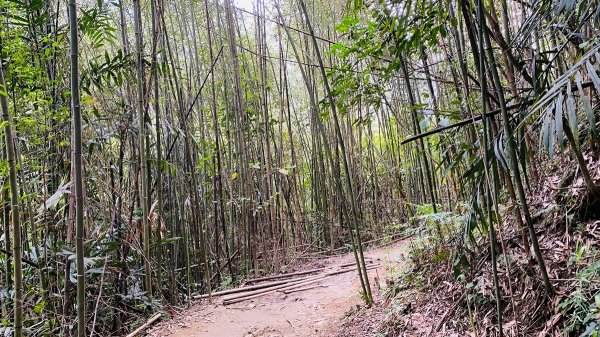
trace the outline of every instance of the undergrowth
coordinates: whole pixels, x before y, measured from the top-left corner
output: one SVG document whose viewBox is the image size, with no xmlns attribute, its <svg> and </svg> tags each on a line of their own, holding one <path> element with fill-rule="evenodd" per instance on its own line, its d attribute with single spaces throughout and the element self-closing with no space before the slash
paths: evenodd
<svg viewBox="0 0 600 337">
<path fill-rule="evenodd" d="M 498 231 L 498 271 L 502 295 L 503 333 L 507 336 L 561 336 L 598 337 L 600 333 L 600 257 L 598 251 L 600 240 L 600 221 L 577 218 L 579 201 L 568 198 L 556 202 L 556 196 L 541 187 L 532 201 L 536 230 L 540 232 L 540 243 L 555 292 L 554 297 L 546 298 L 532 254 L 527 254 L 521 242 L 521 234 L 510 211 L 510 205 L 501 205 L 499 215 L 503 222 Z M 434 213 L 429 205 L 418 207 L 413 221 L 418 223 L 420 229 L 411 246 L 409 265 L 401 272 L 390 274 L 386 291 L 389 313 L 383 331 L 385 336 L 415 335 L 464 336 L 498 336 L 495 317 L 496 300 L 493 289 L 489 245 L 486 228 L 472 234 L 473 244 L 463 245 L 464 223 L 469 220 L 468 207 L 462 208 L 465 212 L 448 212 Z M 437 228 L 442 228 L 443 238 L 436 234 Z"/>
</svg>

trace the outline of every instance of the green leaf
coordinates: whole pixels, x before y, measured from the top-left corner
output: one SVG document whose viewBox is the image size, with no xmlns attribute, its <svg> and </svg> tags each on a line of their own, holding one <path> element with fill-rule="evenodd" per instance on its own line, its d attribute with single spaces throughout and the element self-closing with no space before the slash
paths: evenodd
<svg viewBox="0 0 600 337">
<path fill-rule="evenodd" d="M 595 124 L 596 124 L 595 117 L 591 103 L 589 98 L 583 90 L 582 84 L 583 80 L 580 72 L 577 72 L 576 79 L 577 86 L 580 97 L 583 103 L 584 111 L 586 114 L 588 122 L 590 126 L 590 134 L 594 139 L 598 139 Z"/>
<path fill-rule="evenodd" d="M 586 67 L 588 71 L 588 73 L 593 83 L 595 88 L 598 93 L 599 96 L 600 94 L 600 79 L 596 71 L 592 65 L 588 60 L 586 63 Z"/>
<path fill-rule="evenodd" d="M 558 97 L 555 107 L 555 116 L 556 130 L 556 134 L 559 146 L 563 148 L 565 144 L 564 136 L 563 117 L 563 110 L 564 96 L 561 91 Z"/>
<path fill-rule="evenodd" d="M 575 141 L 575 146 L 579 149 L 579 133 L 577 117 L 574 99 L 571 90 L 571 86 L 569 81 L 567 84 L 567 98 L 566 102 L 567 112 L 567 119 L 569 123 L 569 126 L 573 134 Z"/>
<path fill-rule="evenodd" d="M 540 142 L 539 147 L 547 152 L 548 146 L 548 140 L 551 135 L 548 133 L 549 129 L 550 117 L 552 113 L 552 105 L 550 105 L 547 109 L 545 114 L 544 115 L 544 119 L 541 130 Z"/>
<path fill-rule="evenodd" d="M 554 139 L 555 127 L 556 123 L 554 119 L 550 118 L 549 117 L 549 122 L 548 129 L 549 127 L 548 133 L 549 137 L 548 138 L 548 149 L 549 159 L 551 160 L 553 159 L 554 151 Z"/>
<path fill-rule="evenodd" d="M 40 314 L 44 308 L 46 303 L 44 302 L 46 301 L 42 301 L 40 302 L 34 306 L 34 311 L 36 314 Z"/>
</svg>

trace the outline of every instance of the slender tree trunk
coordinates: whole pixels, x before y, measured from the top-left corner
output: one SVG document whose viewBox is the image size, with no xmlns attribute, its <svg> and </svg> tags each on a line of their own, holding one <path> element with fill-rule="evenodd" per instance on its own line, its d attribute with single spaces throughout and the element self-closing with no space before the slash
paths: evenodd
<svg viewBox="0 0 600 337">
<path fill-rule="evenodd" d="M 482 106 L 483 136 L 483 147 L 481 150 L 484 160 L 485 180 L 484 184 L 486 193 L 485 205 L 489 229 L 488 234 L 490 245 L 493 279 L 496 301 L 496 308 L 498 331 L 500 337 L 503 337 L 503 327 L 502 300 L 497 269 L 497 250 L 494 223 L 494 219 L 492 211 L 493 204 L 497 207 L 497 201 L 492 194 L 493 192 L 495 197 L 495 190 L 492 192 L 490 171 L 488 167 L 489 159 L 487 148 L 489 148 L 491 131 L 491 127 L 486 116 L 486 108 L 488 104 L 487 89 L 487 82 L 485 68 L 485 60 L 483 35 L 480 29 L 479 34 L 479 69 L 481 90 Z M 478 18 L 480 23 L 482 23 L 483 14 L 483 7 L 482 0 L 478 0 Z M 498 187 L 495 183 L 493 187 Z"/>
<path fill-rule="evenodd" d="M 221 151 L 221 136 L 217 111 L 217 101 L 215 87 L 215 78 L 214 71 L 211 71 L 210 77 L 211 95 L 211 100 L 210 104 L 213 122 L 213 129 L 215 140 L 215 155 L 213 156 L 215 163 L 214 191 L 216 202 L 214 205 L 215 239 L 217 246 L 217 257 L 219 241 L 217 223 L 219 223 L 223 236 L 223 243 L 225 250 L 225 256 L 227 263 L 229 273 L 232 279 L 234 276 L 227 233 L 225 213 L 225 207 L 223 197 L 223 179 Z M 210 60 L 212 65 L 214 62 L 214 57 L 212 35 L 212 20 L 209 12 L 208 1 L 204 1 L 207 30 L 207 36 Z"/>
<path fill-rule="evenodd" d="M 537 236 L 529 210 L 521 177 L 516 150 L 516 146 L 510 123 L 503 91 L 501 89 L 498 94 L 505 136 L 507 137 L 507 146 L 509 154 L 511 168 L 513 172 L 515 182 L 515 186 L 517 190 L 520 204 L 524 214 L 534 252 L 542 277 L 547 295 L 551 296 L 553 291 L 539 245 Z M 490 68 L 495 85 L 498 89 L 502 87 L 499 77 L 494 57 L 493 50 L 491 46 L 489 34 L 485 21 L 485 16 L 481 16 L 480 29 L 482 29 L 486 47 L 489 68 Z"/>
<path fill-rule="evenodd" d="M 300 0 L 300 5 L 304 15 L 308 29 L 312 38 L 313 44 L 321 72 L 333 117 L 333 121 L 339 144 L 342 155 L 342 161 L 345 172 L 345 178 L 349 194 L 351 214 L 349 221 L 354 228 L 357 244 L 356 248 L 359 258 L 357 262 L 358 269 L 362 271 L 360 275 L 364 283 L 366 292 L 364 293 L 366 303 L 369 305 L 373 302 L 366 266 L 364 260 L 359 224 L 358 223 L 358 212 L 356 208 L 354 191 L 352 181 L 352 173 L 349 167 L 345 143 L 342 134 L 337 114 L 336 107 L 328 81 L 317 41 L 303 0 Z"/>
<path fill-rule="evenodd" d="M 144 277 L 144 287 L 150 299 L 152 296 L 150 255 L 150 230 L 148 219 L 149 214 L 148 193 L 148 183 L 146 153 L 146 134 L 145 115 L 144 92 L 144 70 L 143 53 L 142 30 L 140 0 L 133 0 L 134 24 L 136 51 L 136 59 L 137 103 L 136 107 L 138 118 L 138 130 L 140 174 L 140 200 L 142 211 L 141 227 L 143 232 L 143 257 L 145 274 Z"/>
<path fill-rule="evenodd" d="M 86 334 L 85 306 L 86 308 L 85 294 L 84 235 L 84 205 L 83 192 L 84 194 L 83 179 L 82 140 L 82 130 L 79 85 L 78 32 L 76 0 L 69 0 L 69 7 L 70 36 L 71 54 L 71 97 L 73 141 L 72 147 L 74 148 L 74 176 L 75 182 L 76 216 L 75 222 L 76 226 L 76 249 L 77 271 L 77 314 L 78 320 L 77 329 L 79 337 L 84 337 Z"/>
<path fill-rule="evenodd" d="M 158 291 L 162 292 L 162 281 L 163 247 L 161 243 L 163 236 L 163 211 L 164 207 L 162 179 L 163 170 L 162 143 L 162 131 L 160 105 L 159 87 L 158 64 L 157 54 L 159 41 L 163 41 L 160 37 L 161 30 L 160 19 L 163 8 L 162 0 L 151 0 L 152 10 L 152 25 L 153 35 L 152 58 L 152 65 L 154 106 L 155 120 L 156 144 L 156 184 L 157 207 L 155 211 L 154 220 L 156 224 L 156 256 L 158 265 L 157 268 L 157 275 Z"/>
<path fill-rule="evenodd" d="M 11 213 L 9 198 L 10 200 L 9 191 L 5 188 L 2 193 L 2 204 L 3 208 L 2 212 L 3 218 L 3 230 L 5 238 L 5 248 L 8 252 L 12 249 L 11 244 L 10 230 L 11 222 L 11 218 L 10 211 Z M 12 289 L 12 278 L 11 257 L 7 253 L 5 262 L 5 266 L 4 282 L 6 289 Z M 3 305 L 2 312 L 4 317 L 8 317 L 9 305 L 9 299 L 3 301 Z M 5 142 L 3 149 L 4 158 L 8 161 L 7 154 L 7 148 Z"/>
<path fill-rule="evenodd" d="M 4 70 L 0 61 L 0 101 L 0 107 L 2 111 L 2 118 L 5 124 L 5 142 L 9 171 L 10 194 L 11 206 L 11 220 L 13 235 L 13 244 L 14 278 L 14 320 L 13 324 L 14 328 L 14 337 L 23 337 L 23 284 L 22 259 L 22 250 L 21 229 L 19 213 L 19 197 L 17 181 L 18 179 L 17 173 L 15 149 L 13 141 L 13 120 L 9 110 L 7 95 L 8 92 L 4 75 Z"/>
</svg>

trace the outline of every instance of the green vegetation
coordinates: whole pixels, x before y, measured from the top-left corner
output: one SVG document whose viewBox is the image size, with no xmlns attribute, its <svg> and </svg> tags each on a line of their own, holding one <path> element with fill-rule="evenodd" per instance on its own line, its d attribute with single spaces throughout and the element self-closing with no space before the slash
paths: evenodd
<svg viewBox="0 0 600 337">
<path fill-rule="evenodd" d="M 365 306 L 380 305 L 362 251 L 370 243 L 388 243 L 403 234 L 413 234 L 411 265 L 406 271 L 391 272 L 389 299 L 392 304 L 388 336 L 405 329 L 402 320 L 432 304 L 447 311 L 436 315 L 432 334 L 444 327 L 459 335 L 550 335 L 597 336 L 600 330 L 600 271 L 597 221 L 600 217 L 600 117 L 600 4 L 598 0 L 524 1 L 453 0 L 253 1 L 250 9 L 230 0 L 26 0 L 0 0 L 0 104 L 2 109 L 0 174 L 2 222 L 0 229 L 0 336 L 123 336 L 160 311 L 167 314 L 201 296 L 238 285 L 248 278 L 281 272 L 304 254 L 331 254 L 348 248 L 353 254 Z M 428 303 L 416 301 L 427 293 Z"/>
</svg>

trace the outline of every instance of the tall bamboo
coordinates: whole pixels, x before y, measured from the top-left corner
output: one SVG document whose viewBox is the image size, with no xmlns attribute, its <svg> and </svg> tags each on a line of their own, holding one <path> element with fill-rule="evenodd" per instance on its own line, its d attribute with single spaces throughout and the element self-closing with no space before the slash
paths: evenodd
<svg viewBox="0 0 600 337">
<path fill-rule="evenodd" d="M 4 128 L 5 134 L 5 144 L 9 169 L 9 174 L 11 209 L 11 221 L 13 234 L 12 245 L 12 252 L 14 264 L 13 272 L 14 286 L 14 337 L 23 337 L 23 292 L 22 251 L 21 227 L 19 214 L 19 195 L 17 182 L 18 178 L 16 164 L 16 159 L 13 136 L 13 120 L 9 110 L 7 88 L 2 63 L 0 60 L 0 107 L 2 111 L 2 119 L 5 124 Z"/>
<path fill-rule="evenodd" d="M 133 10 L 136 53 L 136 69 L 137 103 L 136 107 L 138 119 L 138 132 L 139 158 L 140 189 L 139 193 L 142 210 L 141 226 L 143 234 L 143 260 L 145 273 L 144 278 L 144 287 L 147 293 L 148 297 L 152 297 L 150 254 L 150 243 L 151 231 L 148 220 L 149 212 L 148 193 L 149 193 L 147 172 L 146 147 L 146 137 L 144 87 L 144 77 L 143 44 L 140 0 L 133 0 Z"/>
<path fill-rule="evenodd" d="M 349 221 L 355 232 L 357 245 L 356 248 L 358 255 L 357 268 L 362 271 L 359 275 L 363 281 L 366 291 L 364 295 L 366 303 L 369 305 L 373 302 L 369 281 L 363 253 L 360 230 L 360 226 L 358 222 L 358 213 L 355 202 L 354 188 L 352 182 L 352 174 L 348 162 L 346 148 L 343 138 L 337 114 L 336 105 L 334 101 L 330 86 L 328 81 L 320 51 L 310 19 L 303 0 L 300 0 L 299 2 L 304 15 L 305 21 L 310 33 L 321 73 L 326 92 L 332 113 L 334 125 L 342 155 L 342 161 L 345 172 L 345 181 L 348 189 L 351 214 Z"/>
<path fill-rule="evenodd" d="M 71 54 L 71 93 L 73 142 L 72 146 L 74 149 L 74 168 L 76 211 L 76 249 L 77 271 L 77 329 L 79 337 L 84 337 L 86 334 L 85 306 L 85 270 L 84 257 L 85 253 L 84 248 L 84 200 L 83 173 L 82 146 L 82 128 L 80 102 L 79 82 L 78 33 L 76 0 L 69 0 L 69 7 L 70 38 Z"/>
</svg>

